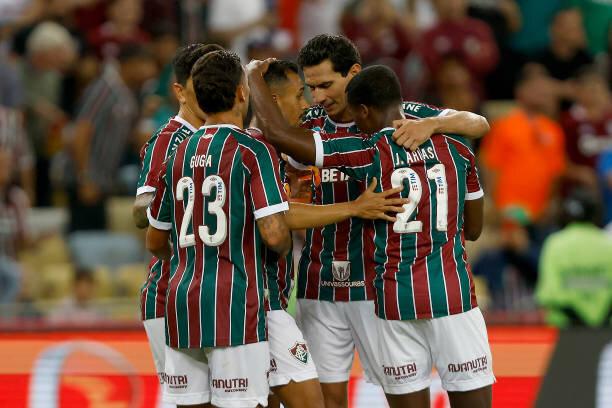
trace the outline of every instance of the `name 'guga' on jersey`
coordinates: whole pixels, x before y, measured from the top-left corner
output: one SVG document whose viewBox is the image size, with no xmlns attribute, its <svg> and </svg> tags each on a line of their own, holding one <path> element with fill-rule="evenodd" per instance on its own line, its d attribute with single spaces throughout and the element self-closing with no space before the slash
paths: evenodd
<svg viewBox="0 0 612 408">
<path fill-rule="evenodd" d="M 149 210 L 150 225 L 158 229 L 169 230 L 173 254 L 170 261 L 170 275 L 166 305 L 166 330 L 167 344 L 172 347 L 190 348 L 235 346 L 266 340 L 264 298 L 263 241 L 256 224 L 257 219 L 288 210 L 288 202 L 280 180 L 278 160 L 272 147 L 232 125 L 203 126 L 197 133 L 180 145 L 166 163 L 166 171 L 160 176 L 159 189 Z"/>
</svg>

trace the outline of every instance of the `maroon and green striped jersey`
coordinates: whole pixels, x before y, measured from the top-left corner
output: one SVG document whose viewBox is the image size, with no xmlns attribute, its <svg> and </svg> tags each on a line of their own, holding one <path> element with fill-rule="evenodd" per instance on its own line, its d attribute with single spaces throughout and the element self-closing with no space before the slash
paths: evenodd
<svg viewBox="0 0 612 408">
<path fill-rule="evenodd" d="M 156 179 L 165 160 L 181 142 L 192 135 L 197 130 L 188 122 L 177 115 L 157 130 L 143 147 L 140 153 L 141 168 L 138 181 L 136 195 L 152 192 L 155 192 Z M 141 288 L 140 296 L 141 316 L 142 320 L 154 319 L 164 317 L 165 299 L 169 275 L 169 263 L 153 257 L 149 263 L 147 279 Z"/>
<path fill-rule="evenodd" d="M 375 275 L 373 235 L 373 226 L 371 221 L 354 218 L 320 228 L 307 229 L 304 246 L 298 266 L 297 297 L 302 298 L 332 301 L 374 300 L 375 292 L 373 284 Z M 339 203 L 357 199 L 367 186 L 363 181 L 353 178 L 336 168 L 318 169 L 319 174 L 313 176 L 313 203 L 320 205 Z M 339 124 L 330 119 L 321 105 L 309 109 L 304 116 L 302 126 L 317 132 L 336 135 L 360 133 L 354 122 Z M 402 105 L 406 117 L 421 118 L 444 115 L 447 111 L 416 102 L 406 102 Z M 292 166 L 299 167 L 299 164 L 291 161 Z"/>
<path fill-rule="evenodd" d="M 387 127 L 368 139 L 358 135 L 340 137 L 313 132 L 317 149 L 317 167 L 337 167 L 352 177 L 367 181 L 375 177 L 379 180 L 377 191 L 404 186 L 402 196 L 412 200 L 405 206 L 405 212 L 397 214 L 397 222 L 375 221 L 375 249 L 374 258 L 376 266 L 376 309 L 379 317 L 389 320 L 406 320 L 435 318 L 465 312 L 477 306 L 474 285 L 464 246 L 463 227 L 464 200 L 479 199 L 483 195 L 472 150 L 462 137 L 435 135 L 415 152 L 408 151 L 394 143 L 392 136 L 394 129 Z"/>
<path fill-rule="evenodd" d="M 293 252 L 291 249 L 285 257 L 280 257 L 277 253 L 266 247 L 265 246 L 264 251 L 266 304 L 266 310 L 286 310 L 293 285 Z M 287 192 L 287 187 L 285 170 L 287 163 L 279 157 L 279 172 L 281 180 L 284 182 L 285 189 Z M 265 141 L 262 131 L 256 128 L 248 128 L 247 131 L 251 136 L 258 140 Z"/>
<path fill-rule="evenodd" d="M 173 254 L 170 261 L 170 274 L 166 302 L 166 332 L 167 344 L 172 347 L 187 348 L 237 346 L 266 340 L 264 289 L 263 241 L 256 224 L 257 219 L 288 210 L 286 196 L 280 180 L 278 159 L 272 147 L 232 125 L 204 126 L 190 138 L 178 146 L 175 152 L 167 161 L 158 182 L 159 188 L 148 212 L 150 225 L 157 229 L 169 230 Z"/>
</svg>

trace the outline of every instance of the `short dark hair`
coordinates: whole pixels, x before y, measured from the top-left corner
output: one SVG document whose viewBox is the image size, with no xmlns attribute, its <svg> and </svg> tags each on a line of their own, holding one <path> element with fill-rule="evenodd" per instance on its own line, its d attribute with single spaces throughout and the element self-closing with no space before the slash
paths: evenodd
<svg viewBox="0 0 612 408">
<path fill-rule="evenodd" d="M 196 62 L 203 56 L 211 52 L 223 50 L 222 46 L 215 44 L 209 44 L 195 43 L 181 47 L 177 52 L 172 62 L 173 68 L 177 82 L 185 87 L 187 81 Z"/>
<path fill-rule="evenodd" d="M 280 83 L 288 80 L 288 73 L 291 72 L 298 74 L 299 70 L 297 64 L 291 61 L 285 60 L 276 60 L 271 62 L 266 72 L 263 77 L 266 83 L 269 85 Z"/>
<path fill-rule="evenodd" d="M 236 53 L 224 50 L 209 53 L 198 59 L 193 68 L 192 73 L 192 79 L 197 100 L 200 107 L 205 113 L 215 113 L 229 111 L 233 107 L 237 88 L 241 83 L 243 76 L 243 71 L 240 59 Z"/>
<path fill-rule="evenodd" d="M 366 68 L 354 76 L 348 84 L 346 90 L 348 103 L 354 106 L 361 104 L 381 110 L 402 102 L 401 89 L 399 80 L 395 73 L 389 67 L 382 65 L 375 65 Z"/>
<path fill-rule="evenodd" d="M 307 42 L 302 48 L 299 53 L 298 62 L 301 68 L 313 66 L 317 65 L 328 59 L 331 61 L 334 71 L 339 73 L 343 76 L 347 75 L 351 67 L 356 64 L 361 64 L 361 59 L 358 51 L 355 45 L 346 37 L 339 35 L 322 34 L 314 37 Z"/>
<path fill-rule="evenodd" d="M 571 190 L 562 203 L 561 210 L 561 222 L 563 226 L 573 222 L 586 222 L 599 225 L 601 220 L 602 207 L 599 195 L 591 189 L 584 187 L 577 187 Z"/>
</svg>

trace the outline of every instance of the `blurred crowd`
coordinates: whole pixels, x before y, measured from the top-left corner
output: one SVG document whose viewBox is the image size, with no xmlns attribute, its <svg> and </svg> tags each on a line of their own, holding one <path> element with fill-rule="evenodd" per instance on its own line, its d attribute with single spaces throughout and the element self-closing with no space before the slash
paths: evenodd
<svg viewBox="0 0 612 408">
<path fill-rule="evenodd" d="M 405 99 L 484 114 L 491 123 L 491 133 L 475 146 L 488 196 L 486 233 L 469 251 L 482 302 L 490 310 L 536 311 L 536 298 L 545 303 L 538 286 L 549 239 L 573 224 L 562 217 L 577 190 L 592 206 L 586 221 L 605 237 L 604 226 L 612 221 L 612 0 L 167 0 L 0 0 L 0 304 L 19 303 L 15 316 L 49 316 L 50 320 L 108 318 L 112 313 L 91 306 L 92 299 L 127 297 L 136 316 L 134 298 L 144 274 L 147 257 L 142 248 L 142 235 L 131 227 L 130 208 L 138 174 L 140 148 L 155 130 L 179 109 L 170 88 L 173 81 L 170 63 L 179 45 L 192 42 L 214 42 L 236 51 L 246 62 L 253 58 L 294 58 L 301 44 L 318 33 L 343 33 L 358 46 L 364 65 L 382 63 L 391 67 L 401 80 Z M 610 302 L 612 287 L 610 268 L 604 268 L 602 284 Z"/>
</svg>

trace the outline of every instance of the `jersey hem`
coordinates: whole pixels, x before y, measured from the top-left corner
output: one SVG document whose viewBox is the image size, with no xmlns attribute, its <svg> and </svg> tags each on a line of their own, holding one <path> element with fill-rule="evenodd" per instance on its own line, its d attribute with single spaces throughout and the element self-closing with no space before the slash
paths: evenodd
<svg viewBox="0 0 612 408">
<path fill-rule="evenodd" d="M 467 193 L 465 197 L 465 200 L 468 201 L 479 199 L 483 197 L 484 196 L 484 192 L 481 188 L 480 190 L 475 192 Z"/>
<path fill-rule="evenodd" d="M 138 196 L 147 193 L 155 192 L 156 190 L 156 188 L 151 186 L 146 185 L 138 188 L 137 187 L 136 196 Z"/>
</svg>

